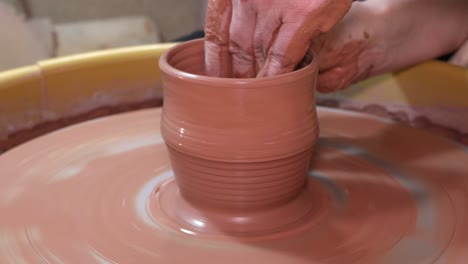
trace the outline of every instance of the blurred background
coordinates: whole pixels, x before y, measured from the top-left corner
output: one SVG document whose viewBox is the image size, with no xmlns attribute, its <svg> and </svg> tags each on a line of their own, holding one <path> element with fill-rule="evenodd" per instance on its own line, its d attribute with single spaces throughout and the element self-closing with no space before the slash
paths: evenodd
<svg viewBox="0 0 468 264">
<path fill-rule="evenodd" d="M 86 0 L 74 1 L 52 0 L 0 0 L 0 71 L 6 70 L 31 64 L 43 59 L 98 50 L 175 41 L 186 38 L 193 34 L 197 35 L 203 27 L 206 0 Z"/>
</svg>

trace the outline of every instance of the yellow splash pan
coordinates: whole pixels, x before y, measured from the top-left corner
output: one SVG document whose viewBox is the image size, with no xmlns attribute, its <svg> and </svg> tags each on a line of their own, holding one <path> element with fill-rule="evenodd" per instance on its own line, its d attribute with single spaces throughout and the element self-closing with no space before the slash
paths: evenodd
<svg viewBox="0 0 468 264">
<path fill-rule="evenodd" d="M 161 54 L 177 43 L 166 43 L 153 45 L 107 50 L 45 60 L 32 65 L 0 73 L 0 152 L 4 151 L 34 137 L 71 124 L 95 117 L 138 108 L 160 106 L 162 94 L 158 61 Z M 466 117 L 468 113 L 468 70 L 436 61 L 430 61 L 399 72 L 378 76 L 355 85 L 342 92 L 318 96 L 319 103 L 332 101 L 339 107 L 361 110 L 377 105 L 389 111 L 406 111 L 410 116 L 422 114 L 437 123 L 444 119 L 443 125 L 450 129 L 457 129 L 457 139 L 461 141 L 467 132 L 459 127 L 468 126 L 468 118 L 464 119 L 466 124 L 460 125 L 460 118 L 446 121 L 446 116 L 439 114 L 454 111 Z"/>
</svg>

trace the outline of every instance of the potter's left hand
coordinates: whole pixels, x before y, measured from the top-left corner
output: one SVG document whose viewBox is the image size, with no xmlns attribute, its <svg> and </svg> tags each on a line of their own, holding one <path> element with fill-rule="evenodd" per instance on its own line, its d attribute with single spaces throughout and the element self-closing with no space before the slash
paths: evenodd
<svg viewBox="0 0 468 264">
<path fill-rule="evenodd" d="M 329 32 L 316 39 L 312 45 L 312 50 L 318 55 L 319 63 L 319 76 L 317 82 L 317 90 L 321 92 L 331 92 L 345 88 L 352 84 L 372 76 L 383 73 L 396 71 L 446 54 L 460 48 L 468 39 L 468 26 L 466 19 L 468 12 L 468 1 L 464 0 L 380 0 L 378 1 L 367 1 L 361 4 L 355 4 L 342 20 Z"/>
<path fill-rule="evenodd" d="M 365 4 L 354 5 L 342 20 L 329 32 L 317 38 L 313 41 L 311 50 L 318 55 L 315 59 L 319 59 L 319 74 L 316 87 L 319 92 L 325 93 L 343 89 L 374 74 L 382 69 L 388 51 L 387 42 L 380 32 L 389 32 L 385 30 L 387 23 L 382 21 L 383 13 L 382 9 L 378 7 L 379 2 L 375 3 L 368 2 Z"/>
<path fill-rule="evenodd" d="M 205 32 L 206 37 L 205 48 L 206 55 L 205 59 L 207 74 L 211 76 L 224 77 L 240 77 L 271 76 L 293 71 L 303 58 L 309 48 L 312 39 L 329 30 L 344 16 L 349 9 L 353 0 L 210 0 L 208 4 Z"/>
</svg>

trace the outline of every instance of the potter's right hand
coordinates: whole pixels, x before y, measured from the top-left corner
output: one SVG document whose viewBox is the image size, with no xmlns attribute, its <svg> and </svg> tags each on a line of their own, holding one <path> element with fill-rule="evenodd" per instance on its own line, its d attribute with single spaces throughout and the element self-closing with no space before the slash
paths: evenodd
<svg viewBox="0 0 468 264">
<path fill-rule="evenodd" d="M 206 39 L 205 46 L 205 59 L 207 75 L 219 77 L 239 77 L 246 78 L 268 76 L 272 76 L 293 71 L 303 58 L 309 48 L 312 39 L 329 30 L 344 16 L 349 9 L 353 0 L 209 0 L 205 30 Z"/>
</svg>

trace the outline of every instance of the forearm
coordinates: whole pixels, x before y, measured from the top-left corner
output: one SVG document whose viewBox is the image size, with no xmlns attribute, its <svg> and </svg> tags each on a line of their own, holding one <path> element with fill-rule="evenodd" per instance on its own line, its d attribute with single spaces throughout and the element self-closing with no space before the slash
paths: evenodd
<svg viewBox="0 0 468 264">
<path fill-rule="evenodd" d="M 431 59 L 445 54 L 455 50 L 461 46 L 468 39 L 468 1 L 464 0 L 381 0 L 378 7 L 377 0 L 373 4 L 375 8 L 379 8 L 383 17 L 382 22 L 381 29 L 374 37 L 380 40 L 385 40 L 384 47 L 386 56 L 380 64 L 375 65 L 373 74 L 393 71 Z M 371 4 L 370 0 L 367 4 Z"/>
</svg>

